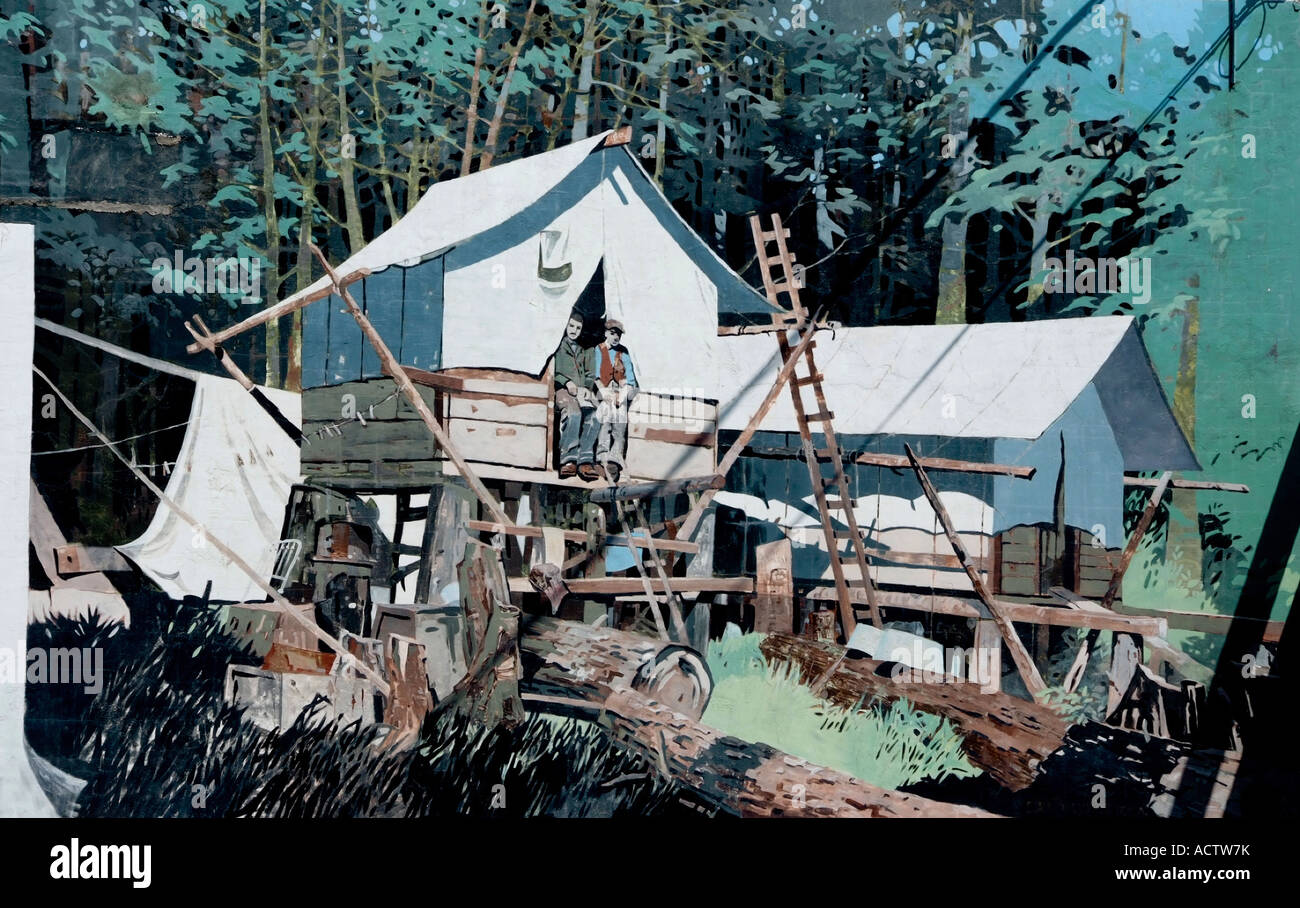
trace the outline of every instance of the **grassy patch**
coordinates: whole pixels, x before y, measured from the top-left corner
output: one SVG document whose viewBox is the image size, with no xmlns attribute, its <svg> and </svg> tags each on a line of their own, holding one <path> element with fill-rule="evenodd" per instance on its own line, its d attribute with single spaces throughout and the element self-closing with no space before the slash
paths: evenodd
<svg viewBox="0 0 1300 908">
<path fill-rule="evenodd" d="M 750 634 L 709 643 L 708 660 L 715 682 L 711 701 L 701 721 L 739 738 L 764 742 L 785 752 L 842 771 L 881 787 L 893 789 L 925 779 L 940 781 L 950 777 L 963 778 L 979 774 L 961 752 L 961 734 L 947 719 L 917 710 L 904 699 L 882 707 L 872 706 L 859 710 L 844 710 L 814 696 L 808 687 L 798 681 L 791 666 L 769 666 L 759 651 L 762 635 Z"/>
</svg>

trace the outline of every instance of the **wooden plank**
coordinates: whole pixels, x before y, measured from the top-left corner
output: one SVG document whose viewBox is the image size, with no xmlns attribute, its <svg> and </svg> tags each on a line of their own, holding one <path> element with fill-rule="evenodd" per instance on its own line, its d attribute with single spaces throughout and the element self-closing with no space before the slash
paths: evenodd
<svg viewBox="0 0 1300 908">
<path fill-rule="evenodd" d="M 1221 491 L 1237 493 L 1249 493 L 1250 489 L 1247 485 L 1236 483 L 1175 479 L 1171 479 L 1168 484 L 1170 488 Z M 1131 487 L 1156 487 L 1161 480 L 1156 478 L 1124 476 L 1124 485 Z"/>
<path fill-rule="evenodd" d="M 640 578 L 616 577 L 601 578 L 580 578 L 566 579 L 565 584 L 574 595 L 611 595 L 635 594 L 645 592 Z M 747 578 L 701 577 L 672 578 L 672 588 L 680 593 L 719 592 L 752 593 L 754 589 L 754 580 Z M 509 578 L 510 592 L 535 592 L 527 578 Z M 649 581 L 653 595 L 664 595 L 664 585 L 657 579 L 652 577 Z"/>
<path fill-rule="evenodd" d="M 481 398 L 475 399 L 459 394 L 448 395 L 448 413 L 451 418 L 460 418 L 491 421 L 501 423 L 514 423 L 533 426 L 545 427 L 547 407 L 545 401 L 517 404 L 497 398 Z"/>
<path fill-rule="evenodd" d="M 640 425 L 632 425 L 629 429 L 629 437 L 634 438 L 640 438 L 650 441 L 656 441 L 679 445 L 706 447 L 713 447 L 716 437 L 712 431 L 702 432 L 691 432 L 660 427 Z"/>
<path fill-rule="evenodd" d="M 365 420 L 394 420 L 398 418 L 398 400 L 393 394 L 397 386 L 389 379 L 375 379 L 366 381 L 349 382 L 333 386 L 308 388 L 303 391 L 301 400 L 302 416 L 305 432 L 307 423 L 335 423 L 345 418 L 344 413 L 345 405 L 353 403 L 352 412 L 361 413 Z M 352 402 L 344 399 L 351 394 Z"/>
<path fill-rule="evenodd" d="M 908 552 L 891 549 L 884 550 L 870 549 L 869 553 L 873 564 L 887 563 L 956 570 L 962 570 L 961 560 L 955 555 L 939 554 L 928 552 Z M 989 558 L 974 555 L 971 559 L 978 571 L 987 572 L 991 563 Z"/>
<path fill-rule="evenodd" d="M 93 573 L 79 577 L 73 582 L 65 581 L 59 570 L 56 552 L 67 543 L 35 481 L 29 478 L 29 507 L 28 530 L 29 540 L 50 583 L 55 587 L 74 586 L 78 589 L 91 592 L 118 595 L 116 589 L 103 573 Z"/>
<path fill-rule="evenodd" d="M 1132 617 L 1111 612 L 1103 614 L 1056 606 L 1013 602 L 997 599 L 999 608 L 1012 622 L 1066 627 L 1095 628 L 1101 630 L 1126 631 L 1145 636 L 1165 636 L 1169 625 L 1160 617 Z M 968 597 L 877 589 L 878 602 L 885 609 L 896 608 L 977 619 L 983 616 L 978 606 L 981 600 Z M 808 592 L 807 599 L 833 601 L 836 597 L 834 588 L 818 587 Z M 865 604 L 865 597 L 860 590 L 852 590 L 854 602 Z"/>
<path fill-rule="evenodd" d="M 919 459 L 922 466 L 928 470 L 936 470 L 1011 476 L 1024 479 L 1032 479 L 1037 467 L 978 462 L 944 458 L 925 457 Z M 879 453 L 863 453 L 852 457 L 856 463 L 893 468 L 909 468 L 910 464 L 905 456 Z"/>
<path fill-rule="evenodd" d="M 1103 608 L 1111 608 L 1118 593 L 1123 576 L 1135 554 L 1141 540 L 1151 523 L 1156 509 L 1161 502 L 1172 476 L 1172 471 L 1166 471 L 1154 488 L 1136 527 L 1124 549 L 1105 595 L 1100 603 Z"/>
<path fill-rule="evenodd" d="M 502 532 L 516 536 L 532 538 L 542 538 L 543 534 L 541 527 L 522 525 L 503 527 L 489 521 L 470 520 L 465 523 L 470 531 L 495 533 Z M 655 537 L 654 544 L 659 550 L 692 554 L 699 552 L 699 544 L 691 542 Z M 637 535 L 613 534 L 605 537 L 606 546 L 618 545 L 642 548 L 648 547 L 645 538 Z M 587 538 L 586 532 L 575 530 L 563 530 L 565 541 L 584 543 Z"/>
<path fill-rule="evenodd" d="M 494 519 L 503 524 L 514 524 L 505 514 L 500 505 L 464 461 L 457 450 L 420 395 L 359 307 L 348 289 L 341 281 L 320 249 L 309 241 L 308 246 L 320 262 L 337 290 L 341 293 L 351 313 L 382 360 L 385 372 L 393 378 L 416 409 L 441 448 L 445 451 L 478 499 L 488 510 Z"/>
<path fill-rule="evenodd" d="M 215 343 L 219 344 L 250 329 L 264 324 L 275 318 L 282 317 L 330 295 L 333 291 L 327 288 L 304 296 L 296 296 L 261 311 L 234 325 L 211 334 L 211 340 Z M 369 269 L 361 268 L 342 279 L 342 285 L 347 286 L 370 275 Z M 196 342 L 187 346 L 186 351 L 195 355 L 203 350 L 203 346 Z"/>
<path fill-rule="evenodd" d="M 1000 610 L 986 587 L 980 574 L 971 562 L 955 529 L 951 518 L 910 445 L 905 443 L 905 452 L 932 508 L 938 517 L 978 596 L 990 611 L 1025 685 L 1031 696 L 1036 696 L 1046 687 L 1041 676 L 1011 623 Z"/>
<path fill-rule="evenodd" d="M 452 418 L 447 421 L 447 435 L 465 461 L 492 463 L 529 468 L 542 469 L 545 465 L 545 450 L 548 442 L 544 425 L 534 426 Z"/>
<path fill-rule="evenodd" d="M 656 482 L 630 483 L 593 491 L 589 497 L 592 502 L 605 502 L 667 496 L 706 490 L 715 490 L 721 487 L 722 483 L 721 477 L 714 475 Z"/>
<path fill-rule="evenodd" d="M 1152 617 L 1166 620 L 1169 628 L 1202 632 L 1221 636 L 1226 635 L 1234 621 L 1238 621 L 1257 624 L 1264 623 L 1264 642 L 1275 643 L 1280 641 L 1285 622 L 1281 621 L 1262 621 L 1251 617 L 1239 617 L 1215 613 L 1172 610 L 1150 610 L 1131 607 L 1118 602 L 1114 607 L 1115 613 L 1135 617 Z"/>
<path fill-rule="evenodd" d="M 59 574 L 64 576 L 109 571 L 128 572 L 132 570 L 131 563 L 112 547 L 88 547 L 78 543 L 55 547 L 55 561 Z"/>
<path fill-rule="evenodd" d="M 686 445 L 637 438 L 629 437 L 626 459 L 627 467 L 623 475 L 629 480 L 669 480 L 683 476 L 697 476 L 714 472 L 716 460 L 714 445 L 702 446 Z"/>
</svg>

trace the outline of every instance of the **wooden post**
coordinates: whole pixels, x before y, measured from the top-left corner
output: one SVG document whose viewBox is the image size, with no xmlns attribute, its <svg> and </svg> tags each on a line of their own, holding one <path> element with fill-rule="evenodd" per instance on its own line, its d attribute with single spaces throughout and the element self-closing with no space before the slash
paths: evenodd
<svg viewBox="0 0 1300 908">
<path fill-rule="evenodd" d="M 756 546 L 756 591 L 754 631 L 762 633 L 792 633 L 794 624 L 793 605 L 794 594 L 792 568 L 792 546 L 788 537 Z"/>
<path fill-rule="evenodd" d="M 925 494 L 937 516 L 954 551 L 957 555 L 978 597 L 991 614 L 994 621 L 1031 696 L 1037 696 L 1045 687 L 1043 680 L 1011 623 L 1002 613 L 986 587 L 980 574 L 973 563 L 957 533 L 951 518 L 910 445 L 905 444 L 905 450 Z"/>
<path fill-rule="evenodd" d="M 968 669 L 968 677 L 970 681 L 980 684 L 980 692 L 986 694 L 1001 692 L 1000 682 L 1002 671 L 1002 640 L 999 628 L 993 620 L 977 619 L 974 636 L 973 653 Z"/>
<path fill-rule="evenodd" d="M 1166 471 L 1161 477 L 1152 492 L 1136 527 L 1122 552 L 1119 564 L 1113 573 L 1105 594 L 1099 605 L 1106 610 L 1112 610 L 1124 575 L 1145 533 L 1149 527 L 1172 478 L 1172 471 Z M 1099 631 L 1093 628 L 1087 634 L 1063 683 L 1064 690 L 1071 693 L 1077 690 L 1082 680 L 1092 650 L 1095 646 Z M 1142 649 L 1139 645 L 1139 658 Z"/>
<path fill-rule="evenodd" d="M 318 247 L 309 242 L 308 246 L 320 262 L 354 318 L 371 344 L 383 365 L 383 371 L 392 378 L 411 404 L 471 489 L 496 522 L 506 526 L 514 525 L 495 498 L 463 459 L 447 434 L 429 409 L 423 398 L 385 343 Z"/>
</svg>

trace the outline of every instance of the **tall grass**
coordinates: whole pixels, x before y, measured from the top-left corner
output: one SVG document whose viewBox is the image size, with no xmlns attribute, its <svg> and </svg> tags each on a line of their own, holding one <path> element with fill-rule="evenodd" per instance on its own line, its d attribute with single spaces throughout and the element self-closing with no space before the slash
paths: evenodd
<svg viewBox="0 0 1300 908">
<path fill-rule="evenodd" d="M 759 650 L 762 634 L 750 634 L 709 642 L 708 662 L 715 681 L 712 697 L 701 721 L 736 737 L 766 743 L 788 753 L 839 770 L 880 787 L 893 789 L 925 779 L 965 778 L 979 774 L 961 752 L 962 735 L 947 719 L 920 711 L 903 699 L 888 705 L 845 710 L 815 696 L 808 686 L 799 682 L 794 666 L 768 664 Z"/>
<path fill-rule="evenodd" d="M 486 730 L 450 712 L 426 721 L 418 746 L 401 754 L 376 749 L 376 728 L 331 721 L 317 703 L 288 728 L 268 734 L 242 720 L 242 711 L 225 703 L 221 690 L 228 663 L 256 661 L 224 631 L 218 609 L 147 594 L 132 599 L 132 627 L 108 629 L 96 622 L 53 621 L 30 628 L 33 641 L 58 646 L 105 645 L 105 688 L 97 697 L 52 699 L 39 685 L 29 689 L 28 737 L 43 756 L 88 781 L 77 805 L 81 817 L 294 817 L 616 815 L 694 814 L 693 796 L 659 777 L 644 761 L 615 747 L 600 729 L 586 722 L 531 716 L 517 728 Z"/>
</svg>

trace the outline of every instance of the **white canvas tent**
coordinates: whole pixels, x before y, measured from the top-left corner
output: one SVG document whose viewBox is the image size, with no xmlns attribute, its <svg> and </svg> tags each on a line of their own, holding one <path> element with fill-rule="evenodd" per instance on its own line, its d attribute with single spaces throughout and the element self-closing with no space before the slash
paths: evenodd
<svg viewBox="0 0 1300 908">
<path fill-rule="evenodd" d="M 269 575 L 291 485 L 300 479 L 299 449 L 263 408 L 233 379 L 211 375 L 127 350 L 41 318 L 35 322 L 42 329 L 147 367 L 195 382 L 195 387 L 185 438 L 163 491 L 196 519 L 216 538 L 225 543 L 265 577 Z M 115 547 L 172 598 L 203 595 L 208 580 L 212 581 L 211 598 L 218 601 L 264 600 L 264 593 L 240 570 L 209 545 L 166 505 L 160 503 L 149 526 L 139 538 Z M 259 386 L 259 390 L 295 425 L 301 422 L 301 395 Z"/>
<path fill-rule="evenodd" d="M 623 321 L 642 387 L 696 389 L 705 396 L 717 379 L 713 349 L 719 312 L 762 311 L 767 305 L 678 216 L 626 147 L 608 132 L 584 141 L 432 186 L 411 212 L 335 269 L 344 277 L 364 268 L 370 272 L 359 293 L 373 322 L 403 363 L 424 368 L 483 367 L 540 375 L 563 335 L 568 316 L 600 268 L 605 314 Z M 304 386 L 314 387 L 379 376 L 378 364 L 337 299 L 307 307 L 304 328 Z M 325 277 L 284 303 L 327 296 L 331 284 Z"/>
</svg>

